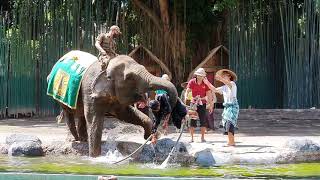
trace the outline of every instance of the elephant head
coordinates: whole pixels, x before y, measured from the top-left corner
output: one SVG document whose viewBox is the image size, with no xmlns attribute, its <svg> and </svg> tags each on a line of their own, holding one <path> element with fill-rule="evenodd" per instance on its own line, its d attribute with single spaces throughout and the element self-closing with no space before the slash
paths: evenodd
<svg viewBox="0 0 320 180">
<path fill-rule="evenodd" d="M 178 94 L 175 86 L 171 82 L 159 77 L 157 77 L 148 72 L 145 67 L 139 64 L 130 57 L 125 55 L 121 55 L 114 58 L 110 61 L 106 72 L 103 77 L 97 79 L 103 83 L 96 83 L 96 87 L 102 89 L 108 84 L 112 83 L 112 86 L 107 86 L 113 88 L 105 90 L 105 93 L 100 94 L 109 94 L 116 97 L 120 104 L 125 105 L 130 105 L 142 99 L 143 98 L 143 94 L 149 91 L 160 89 L 166 90 L 170 99 L 170 104 L 174 108 L 177 101 Z M 99 84 L 103 86 L 99 87 Z"/>
</svg>

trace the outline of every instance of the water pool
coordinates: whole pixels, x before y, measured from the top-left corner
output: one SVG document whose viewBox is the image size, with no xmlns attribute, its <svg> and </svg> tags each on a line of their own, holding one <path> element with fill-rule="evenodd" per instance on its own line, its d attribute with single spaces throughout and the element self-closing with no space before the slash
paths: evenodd
<svg viewBox="0 0 320 180">
<path fill-rule="evenodd" d="M 14 179 L 19 180 L 26 179 L 43 180 L 53 180 L 62 179 L 71 180 L 75 179 L 79 180 L 92 179 L 97 179 L 97 175 L 106 175 L 111 174 L 120 176 L 119 180 L 144 179 L 146 180 L 151 179 L 180 179 L 194 179 L 191 177 L 200 177 L 195 179 L 218 179 L 224 178 L 247 179 L 316 179 L 320 179 L 320 163 L 281 164 L 276 165 L 272 164 L 268 165 L 250 165 L 246 164 L 238 165 L 226 165 L 207 168 L 203 168 L 194 166 L 188 167 L 174 166 L 164 169 L 160 169 L 158 165 L 152 164 L 127 164 L 117 165 L 117 166 L 98 161 L 96 159 L 73 157 L 54 157 L 50 156 L 38 158 L 14 157 L 0 156 L 0 180 L 10 180 Z"/>
<path fill-rule="evenodd" d="M 96 175 L 82 175 L 62 174 L 47 174 L 27 173 L 0 173 L 0 180 L 97 180 L 98 176 Z M 121 176 L 117 176 L 118 180 L 194 180 L 212 180 L 213 178 L 185 178 L 165 177 L 147 177 Z M 220 178 L 214 178 L 216 179 L 222 179 Z"/>
</svg>

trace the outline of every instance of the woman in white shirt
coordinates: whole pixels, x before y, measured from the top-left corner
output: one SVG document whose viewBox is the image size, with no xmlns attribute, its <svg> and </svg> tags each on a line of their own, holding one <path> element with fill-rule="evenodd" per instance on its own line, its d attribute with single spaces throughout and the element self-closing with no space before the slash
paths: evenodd
<svg viewBox="0 0 320 180">
<path fill-rule="evenodd" d="M 234 135 L 234 131 L 236 127 L 237 129 L 237 122 L 239 111 L 239 107 L 237 99 L 237 87 L 235 83 L 237 79 L 237 77 L 235 73 L 227 69 L 222 69 L 217 72 L 215 76 L 215 79 L 225 84 L 219 88 L 215 88 L 207 79 L 203 81 L 210 89 L 216 93 L 218 93 L 222 94 L 224 99 L 224 104 L 223 102 L 224 109 L 222 115 L 222 124 L 225 132 L 223 133 L 228 136 L 228 146 L 235 146 Z"/>
</svg>

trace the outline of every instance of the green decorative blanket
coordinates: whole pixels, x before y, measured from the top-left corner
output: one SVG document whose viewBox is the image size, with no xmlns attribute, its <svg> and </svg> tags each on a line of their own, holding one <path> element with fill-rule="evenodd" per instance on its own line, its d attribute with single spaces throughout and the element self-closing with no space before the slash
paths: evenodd
<svg viewBox="0 0 320 180">
<path fill-rule="evenodd" d="M 80 87 L 83 76 L 89 66 L 96 61 L 97 61 L 97 57 L 96 57 L 91 54 L 85 52 L 79 51 L 71 51 L 65 55 L 60 59 L 58 61 L 54 66 L 49 75 L 47 79 L 48 83 L 47 94 L 52 97 L 56 100 L 71 108 L 72 109 L 76 109 L 77 101 Z"/>
</svg>

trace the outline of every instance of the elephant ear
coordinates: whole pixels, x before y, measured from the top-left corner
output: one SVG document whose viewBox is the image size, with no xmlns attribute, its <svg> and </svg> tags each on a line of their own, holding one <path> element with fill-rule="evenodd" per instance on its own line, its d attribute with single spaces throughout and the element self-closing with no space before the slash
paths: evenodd
<svg viewBox="0 0 320 180">
<path fill-rule="evenodd" d="M 91 87 L 92 92 L 91 97 L 95 98 L 100 97 L 107 96 L 108 89 L 108 85 L 109 87 L 112 80 L 110 79 L 112 78 L 108 78 L 107 73 L 104 71 L 100 73 L 94 80 Z"/>
</svg>

